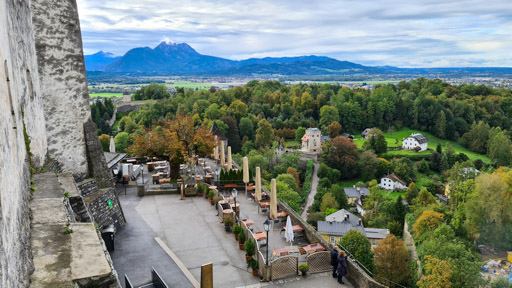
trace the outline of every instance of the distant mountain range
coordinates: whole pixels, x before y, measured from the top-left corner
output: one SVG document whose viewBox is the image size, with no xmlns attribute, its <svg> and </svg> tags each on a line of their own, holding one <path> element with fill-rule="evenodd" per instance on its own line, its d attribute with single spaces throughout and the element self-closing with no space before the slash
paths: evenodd
<svg viewBox="0 0 512 288">
<path fill-rule="evenodd" d="M 111 53 L 100 51 L 96 53 L 91 55 L 86 55 L 84 56 L 85 60 L 86 68 L 87 71 L 103 71 L 108 65 L 122 57 L 116 56 Z"/>
<path fill-rule="evenodd" d="M 86 71 L 101 71 L 109 73 L 160 73 L 182 75 L 273 75 L 366 75 L 389 74 L 403 74 L 418 75 L 438 73 L 443 74 L 461 74 L 465 73 L 476 74 L 512 74 L 512 68 L 495 68 L 491 67 L 475 68 L 400 68 L 389 66 L 382 66 L 376 67 L 366 66 L 346 61 L 340 61 L 329 57 L 321 56 L 277 57 L 254 58 L 238 61 L 200 54 L 186 43 L 176 43 L 162 42 L 153 49 L 148 47 L 130 49 L 123 57 L 117 57 L 110 53 L 101 52 L 91 55 L 85 55 Z"/>
</svg>

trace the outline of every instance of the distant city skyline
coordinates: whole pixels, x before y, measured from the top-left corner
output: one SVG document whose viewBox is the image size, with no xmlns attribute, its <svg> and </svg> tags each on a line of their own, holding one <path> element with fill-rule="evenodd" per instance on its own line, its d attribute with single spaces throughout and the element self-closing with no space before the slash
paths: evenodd
<svg viewBox="0 0 512 288">
<path fill-rule="evenodd" d="M 410 1 L 398 0 L 359 1 L 355 0 L 331 1 L 240 1 L 212 0 L 182 1 L 127 0 L 120 2 L 89 0 L 77 0 L 78 4 L 85 54 L 92 54 L 101 50 L 121 56 L 132 48 L 147 46 L 153 48 L 164 40 L 188 44 L 202 54 L 238 60 L 252 58 L 312 55 L 327 56 L 366 65 L 388 65 L 402 67 L 512 67 L 512 1 L 506 0 L 483 1 L 469 0 L 455 1 L 433 0 Z"/>
</svg>

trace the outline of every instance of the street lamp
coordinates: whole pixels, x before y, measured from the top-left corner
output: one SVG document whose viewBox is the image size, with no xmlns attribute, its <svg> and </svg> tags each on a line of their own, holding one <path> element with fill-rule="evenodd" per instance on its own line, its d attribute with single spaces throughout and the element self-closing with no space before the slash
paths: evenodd
<svg viewBox="0 0 512 288">
<path fill-rule="evenodd" d="M 234 199 L 234 203 L 235 217 L 235 224 L 237 224 L 237 218 L 238 210 L 236 204 L 236 198 L 238 193 L 237 189 L 234 188 L 231 193 L 231 194 Z"/>
<path fill-rule="evenodd" d="M 268 258 L 269 240 L 269 234 L 271 223 L 269 219 L 265 219 L 267 220 L 263 223 L 264 230 L 266 231 L 266 238 L 267 236 L 266 242 L 267 246 L 266 253 L 266 265 L 268 269 Z"/>
</svg>

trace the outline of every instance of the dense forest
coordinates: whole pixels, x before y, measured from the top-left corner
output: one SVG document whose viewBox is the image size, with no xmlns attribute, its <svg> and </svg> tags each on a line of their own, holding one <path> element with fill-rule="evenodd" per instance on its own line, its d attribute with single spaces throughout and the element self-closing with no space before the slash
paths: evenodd
<svg viewBox="0 0 512 288">
<path fill-rule="evenodd" d="M 277 179 L 278 197 L 300 212 L 310 189 L 313 163 L 301 161 L 299 153 L 290 153 L 278 157 L 274 150 L 280 143 L 287 147 L 296 147 L 306 128 L 317 127 L 332 139 L 323 143 L 320 167 L 318 171 L 319 183 L 314 203 L 310 208 L 308 221 L 313 224 L 341 208 L 354 209 L 354 205 L 349 205 L 343 189 L 348 184 L 367 187 L 370 192 L 363 205 L 367 213 L 362 217 L 366 227 L 387 228 L 398 237 L 402 237 L 403 227 L 407 223 L 416 243 L 424 274 L 421 280 L 412 267 L 411 272 L 394 280 L 405 285 L 423 287 L 440 287 L 447 283 L 452 287 L 477 287 L 483 283 L 479 273 L 480 266 L 475 244 L 486 244 L 503 250 L 512 249 L 512 196 L 512 171 L 508 167 L 512 160 L 510 133 L 512 110 L 512 91 L 471 85 L 453 86 L 442 81 L 420 78 L 412 81 L 378 86 L 371 90 L 354 89 L 328 84 L 300 84 L 288 86 L 272 81 L 250 81 L 245 86 L 226 90 L 195 91 L 179 89 L 174 96 L 152 84 L 151 93 L 139 92 L 137 97 L 143 99 L 163 99 L 121 118 L 118 131 L 113 132 L 118 149 L 122 151 L 131 145 L 135 136 L 158 130 L 163 123 L 176 119 L 177 115 L 189 115 L 195 126 L 209 127 L 213 121 L 228 138 L 234 154 L 233 159 L 238 162 L 242 156 L 248 156 L 251 170 L 261 166 L 264 185 L 272 178 Z M 387 154 L 390 143 L 384 135 L 406 128 L 425 133 L 446 141 L 424 154 L 412 152 L 406 155 Z M 407 183 L 408 189 L 395 198 L 378 187 L 379 177 L 393 172 Z M 365 128 L 373 128 L 370 138 L 360 146 L 340 134 L 345 133 L 355 134 L 356 140 Z M 102 119 L 109 115 L 97 106 L 93 107 L 93 117 Z M 449 195 L 449 203 L 440 203 L 435 196 Z M 383 273 L 376 262 L 375 272 L 389 279 L 394 276 Z M 466 153 L 453 149 L 455 145 L 466 147 Z M 441 271 L 431 268 L 437 265 L 451 267 Z M 410 212 L 408 216 L 403 200 L 407 201 Z"/>
</svg>

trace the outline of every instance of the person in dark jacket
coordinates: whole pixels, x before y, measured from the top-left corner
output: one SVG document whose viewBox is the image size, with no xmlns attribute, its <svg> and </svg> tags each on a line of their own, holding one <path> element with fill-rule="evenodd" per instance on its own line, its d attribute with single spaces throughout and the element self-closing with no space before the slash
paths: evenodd
<svg viewBox="0 0 512 288">
<path fill-rule="evenodd" d="M 336 278 L 337 276 L 338 257 L 338 252 L 337 247 L 334 247 L 331 251 L 331 264 L 333 268 L 332 273 L 333 278 Z"/>
<path fill-rule="evenodd" d="M 338 282 L 341 284 L 346 284 L 342 281 L 343 275 L 344 277 L 347 273 L 347 267 L 345 253 L 342 249 L 339 253 L 338 258 L 338 264 L 337 268 L 338 278 Z"/>
</svg>

